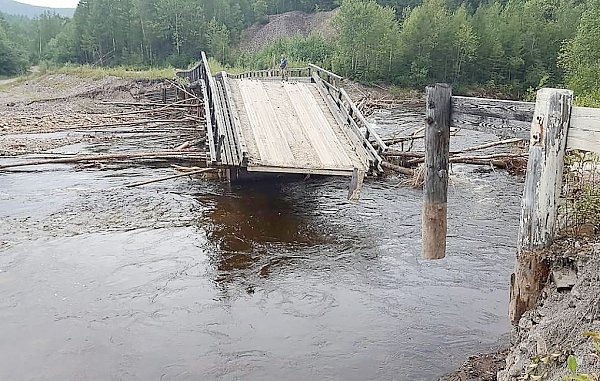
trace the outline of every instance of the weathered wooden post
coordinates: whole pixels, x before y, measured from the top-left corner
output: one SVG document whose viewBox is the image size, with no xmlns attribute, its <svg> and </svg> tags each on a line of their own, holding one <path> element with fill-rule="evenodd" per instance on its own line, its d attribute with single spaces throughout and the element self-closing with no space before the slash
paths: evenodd
<svg viewBox="0 0 600 381">
<path fill-rule="evenodd" d="M 450 123 L 452 88 L 446 84 L 437 84 L 426 88 L 426 118 L 425 141 L 425 168 L 424 201 L 422 213 L 422 257 L 426 259 L 439 259 L 444 258 L 446 249 L 447 221 L 447 199 L 449 155 Z"/>
<path fill-rule="evenodd" d="M 552 244 L 559 197 L 561 192 L 565 150 L 572 106 L 573 93 L 569 90 L 547 89 L 538 90 L 531 130 L 528 165 L 522 204 L 518 242 L 516 270 L 511 277 L 511 297 L 509 309 L 510 320 L 516 324 L 524 312 L 534 307 L 549 274 L 549 269 L 544 257 L 543 249 Z"/>
</svg>

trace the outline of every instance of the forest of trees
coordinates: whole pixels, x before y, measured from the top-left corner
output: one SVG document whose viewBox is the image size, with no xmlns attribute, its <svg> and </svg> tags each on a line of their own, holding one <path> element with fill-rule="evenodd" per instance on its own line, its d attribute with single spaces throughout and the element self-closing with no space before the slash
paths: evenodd
<svg viewBox="0 0 600 381">
<path fill-rule="evenodd" d="M 165 65 L 184 67 L 198 58 L 199 50 L 204 50 L 224 65 L 263 68 L 272 65 L 273 59 L 284 51 L 292 61 L 312 61 L 359 80 L 420 87 L 433 82 L 449 82 L 457 88 L 477 88 L 515 97 L 524 97 L 534 89 L 543 86 L 567 86 L 591 104 L 600 97 L 600 0 L 278 0 L 81 0 L 73 18 L 68 19 L 52 14 L 45 14 L 33 20 L 0 15 L 0 75 L 18 72 L 37 62 L 150 66 Z M 237 48 L 243 30 L 254 23 L 265 23 L 268 15 L 294 10 L 314 12 L 338 8 L 339 12 L 334 16 L 335 36 L 327 39 L 317 34 L 280 40 L 256 52 L 242 54 Z"/>
<path fill-rule="evenodd" d="M 0 43 L 9 43 L 12 54 L 24 56 L 32 63 L 45 60 L 49 61 L 97 64 L 164 65 L 185 66 L 198 57 L 199 50 L 207 50 L 216 57 L 223 59 L 223 50 L 230 51 L 236 45 L 242 30 L 256 22 L 267 22 L 267 15 L 295 10 L 309 11 L 334 9 L 339 4 L 334 0 L 109 0 L 81 0 L 71 21 L 58 15 L 48 13 L 32 20 L 0 14 Z M 0 65 L 0 74 L 6 74 L 13 70 Z"/>
</svg>

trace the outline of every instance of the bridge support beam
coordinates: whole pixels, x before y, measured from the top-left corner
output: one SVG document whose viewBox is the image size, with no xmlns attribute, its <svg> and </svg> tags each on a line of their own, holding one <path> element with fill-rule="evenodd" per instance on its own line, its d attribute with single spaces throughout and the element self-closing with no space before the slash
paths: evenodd
<svg viewBox="0 0 600 381">
<path fill-rule="evenodd" d="M 447 196 L 449 165 L 449 151 L 451 104 L 452 90 L 450 86 L 445 84 L 437 84 L 426 88 L 426 108 L 425 149 L 425 168 L 424 201 L 422 213 L 422 257 L 426 259 L 440 259 L 445 257 L 447 228 Z"/>
</svg>

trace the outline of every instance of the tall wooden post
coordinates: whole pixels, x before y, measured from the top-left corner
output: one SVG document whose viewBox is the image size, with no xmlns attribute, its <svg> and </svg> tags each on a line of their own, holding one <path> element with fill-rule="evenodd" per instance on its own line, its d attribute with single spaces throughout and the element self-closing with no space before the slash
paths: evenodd
<svg viewBox="0 0 600 381">
<path fill-rule="evenodd" d="M 518 242 L 516 271 L 511 275 L 511 297 L 509 309 L 510 320 L 516 324 L 524 312 L 534 307 L 549 274 L 549 269 L 544 257 L 543 249 L 549 246 L 554 238 L 554 231 L 559 197 L 561 192 L 565 150 L 572 106 L 573 93 L 569 90 L 546 89 L 538 90 L 531 130 L 528 165 L 522 204 Z"/>
<path fill-rule="evenodd" d="M 452 90 L 450 86 L 445 84 L 437 84 L 426 88 L 426 118 L 425 141 L 425 168 L 424 201 L 422 213 L 422 257 L 426 259 L 440 259 L 445 257 L 447 228 L 447 198 L 449 159 L 450 120 Z"/>
</svg>

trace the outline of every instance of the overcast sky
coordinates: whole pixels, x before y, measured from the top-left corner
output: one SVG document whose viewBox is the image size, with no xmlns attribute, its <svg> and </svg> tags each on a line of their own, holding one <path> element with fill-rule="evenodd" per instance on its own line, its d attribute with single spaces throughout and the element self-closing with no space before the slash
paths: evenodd
<svg viewBox="0 0 600 381">
<path fill-rule="evenodd" d="M 33 5 L 50 7 L 59 8 L 75 8 L 80 0 L 16 0 L 19 2 Z"/>
</svg>

